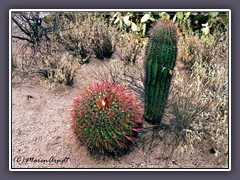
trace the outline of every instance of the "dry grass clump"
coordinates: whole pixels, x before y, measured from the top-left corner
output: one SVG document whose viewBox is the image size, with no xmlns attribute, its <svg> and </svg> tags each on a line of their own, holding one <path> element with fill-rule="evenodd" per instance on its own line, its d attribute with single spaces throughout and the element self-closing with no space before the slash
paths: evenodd
<svg viewBox="0 0 240 180">
<path fill-rule="evenodd" d="M 219 38 L 219 34 L 214 34 L 215 40 L 213 44 L 204 44 L 197 37 L 191 36 L 185 38 L 181 37 L 179 41 L 180 46 L 179 47 L 179 61 L 186 64 L 183 68 L 176 67 L 175 74 L 172 83 L 172 96 L 169 97 L 169 107 L 174 117 L 170 122 L 171 129 L 175 136 L 175 139 L 179 146 L 177 147 L 190 147 L 192 150 L 196 140 L 202 142 L 207 139 L 208 142 L 214 150 L 214 155 L 222 155 L 228 153 L 228 74 L 228 44 L 227 33 L 221 38 Z M 187 52 L 184 54 L 180 54 L 183 52 Z"/>
<path fill-rule="evenodd" d="M 56 54 L 46 55 L 40 54 L 36 55 L 38 59 L 37 62 L 37 68 L 36 72 L 50 82 L 54 82 L 62 84 L 69 86 L 71 86 L 74 84 L 74 80 L 77 72 L 77 70 L 79 67 L 79 63 L 72 56 L 67 53 L 59 54 L 60 53 Z"/>
<path fill-rule="evenodd" d="M 32 51 L 24 44 L 26 43 L 18 42 L 13 42 L 12 47 L 12 52 L 11 56 L 12 60 L 12 83 L 16 83 L 18 80 L 18 78 L 23 79 L 28 76 L 31 72 L 32 69 L 29 67 L 32 67 L 34 62 L 33 61 L 29 52 L 30 51 Z"/>
<path fill-rule="evenodd" d="M 120 41 L 118 46 L 120 47 L 119 54 L 120 59 L 124 61 L 126 63 L 134 64 L 138 59 L 140 55 L 140 52 L 143 51 L 143 43 L 141 41 L 134 33 L 130 32 L 128 33 L 123 34 L 122 39 L 122 41 Z"/>
<path fill-rule="evenodd" d="M 78 69 L 80 66 L 76 59 L 72 57 L 69 53 L 62 51 L 58 44 L 54 43 L 50 44 L 52 45 L 51 53 L 47 52 L 48 51 L 44 45 L 39 46 L 38 52 L 29 47 L 23 42 L 14 42 L 12 46 L 12 77 L 13 83 L 23 80 L 29 79 L 31 77 L 36 77 L 36 75 L 42 77 L 50 83 L 58 83 L 63 84 L 68 86 L 72 86 Z"/>
<path fill-rule="evenodd" d="M 57 35 L 58 33 L 58 41 L 62 43 L 65 48 L 74 55 L 78 57 L 80 63 L 83 63 L 89 60 L 90 57 L 95 57 L 99 59 L 110 58 L 112 54 L 116 49 L 116 44 L 118 43 L 120 36 L 121 32 L 116 32 L 117 30 L 113 27 L 108 24 L 98 13 L 82 12 L 66 12 L 62 13 L 56 13 L 56 21 L 58 30 Z"/>
</svg>

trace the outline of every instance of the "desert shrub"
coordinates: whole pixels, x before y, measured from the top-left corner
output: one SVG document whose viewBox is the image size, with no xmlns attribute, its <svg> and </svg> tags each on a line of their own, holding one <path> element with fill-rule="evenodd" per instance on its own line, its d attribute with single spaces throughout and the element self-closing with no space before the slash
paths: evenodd
<svg viewBox="0 0 240 180">
<path fill-rule="evenodd" d="M 140 53 L 140 52 L 144 50 L 143 48 L 143 44 L 136 35 L 136 34 L 130 32 L 122 35 L 122 38 L 120 42 L 119 43 L 118 47 L 120 48 L 118 53 L 120 58 L 120 59 L 129 64 L 129 63 L 133 63 L 134 64 L 139 57 Z"/>
<path fill-rule="evenodd" d="M 113 53 L 117 51 L 120 58 L 124 61 L 130 63 L 134 63 L 138 57 L 139 52 L 144 44 L 141 39 L 137 38 L 136 34 L 126 32 L 121 30 L 117 30 L 117 28 L 108 23 L 108 19 L 102 17 L 100 13 L 81 12 L 75 13 L 69 13 L 57 14 L 56 19 L 57 29 L 57 37 L 58 41 L 62 43 L 66 50 L 67 50 L 75 56 L 77 56 L 81 63 L 88 62 L 90 57 L 95 57 L 99 59 L 110 58 Z"/>
<path fill-rule="evenodd" d="M 14 42 L 16 41 L 12 42 L 12 55 L 11 53 L 12 61 L 12 70 L 13 82 L 22 81 L 24 80 L 31 75 L 33 75 L 35 71 L 34 70 L 35 63 L 34 59 L 34 55 L 33 51 L 34 51 L 31 47 L 27 46 L 26 43 L 25 43 L 21 41 Z"/>
<path fill-rule="evenodd" d="M 107 25 L 99 22 L 98 23 L 97 27 L 96 25 L 95 35 L 96 39 L 92 40 L 94 41 L 92 49 L 98 59 L 110 58 L 114 51 L 115 51 L 116 45 L 117 44 L 113 44 L 112 38 L 113 38 L 111 33 L 113 33 L 114 32 L 109 32 L 109 27 L 105 26 Z M 116 43 L 115 41 L 114 43 Z"/>
<path fill-rule="evenodd" d="M 68 12 L 64 13 L 57 13 L 55 19 L 55 33 L 57 33 L 57 37 L 58 41 L 62 43 L 69 52 L 72 52 L 73 55 L 78 57 L 80 64 L 88 61 L 90 57 L 96 57 L 100 59 L 107 58 L 111 57 L 112 54 L 115 50 L 118 39 L 119 34 L 114 27 L 108 25 L 108 23 L 102 18 L 97 16 L 97 13 L 83 12 Z"/>
<path fill-rule="evenodd" d="M 140 130 L 139 128 L 142 122 L 141 118 L 142 110 L 138 100 L 134 98 L 134 94 L 126 90 L 126 88 L 111 82 L 104 81 L 104 82 L 90 84 L 74 99 L 72 107 L 72 119 L 71 124 L 74 132 L 81 142 L 85 145 L 92 151 L 96 151 L 100 153 L 108 152 L 112 152 L 116 153 L 121 150 L 125 149 L 129 149 L 130 145 L 134 142 L 134 137 Z"/>
<path fill-rule="evenodd" d="M 68 86 L 72 86 L 78 69 L 80 66 L 76 59 L 62 49 L 62 48 L 58 43 L 54 42 L 51 43 L 51 50 L 43 44 L 39 44 L 37 49 L 30 47 L 26 43 L 21 41 L 16 41 L 18 42 L 13 42 L 12 47 L 12 60 L 14 67 L 12 70 L 12 74 L 15 81 L 31 79 L 31 77 L 42 77 L 50 83 L 58 83 L 63 84 Z"/>
<path fill-rule="evenodd" d="M 12 38 L 22 40 L 28 43 L 28 46 L 34 48 L 32 49 L 38 48 L 39 44 L 45 43 L 48 48 L 50 41 L 49 34 L 50 28 L 44 26 L 40 12 L 13 12 L 11 17 L 12 23 L 12 27 L 13 31 Z"/>
<path fill-rule="evenodd" d="M 37 64 L 35 68 L 36 68 L 36 72 L 41 76 L 48 80 L 50 82 L 54 82 L 62 84 L 69 86 L 73 85 L 77 70 L 79 66 L 78 62 L 67 53 L 60 54 L 59 52 L 58 54 L 44 55 L 39 53 L 35 56 Z"/>
<path fill-rule="evenodd" d="M 221 34 L 221 39 L 218 33 L 213 35 L 215 40 L 211 45 L 203 43 L 201 40 L 196 37 L 190 36 L 185 39 L 188 44 L 187 49 L 189 53 L 187 57 L 179 60 L 186 63 L 186 62 L 192 66 L 185 66 L 185 68 L 176 68 L 172 86 L 172 95 L 169 100 L 169 106 L 174 117 L 170 123 L 171 128 L 174 133 L 178 143 L 179 147 L 187 146 L 192 147 L 196 139 L 199 141 L 206 139 L 211 142 L 212 147 L 221 154 L 224 154 L 228 152 L 228 78 L 228 41 L 227 34 Z M 180 49 L 186 49 L 186 46 L 179 46 Z"/>
<path fill-rule="evenodd" d="M 215 32 L 214 30 L 214 39 L 215 40 L 210 43 L 206 43 L 202 38 L 197 35 L 195 35 L 191 32 L 185 33 L 185 35 L 184 36 L 180 35 L 179 40 L 179 47 L 178 56 L 179 61 L 184 64 L 184 69 L 190 72 L 192 71 L 194 63 L 197 61 L 202 64 L 205 63 L 208 65 L 213 64 L 213 62 L 219 54 L 225 55 L 227 51 L 226 45 L 227 37 L 226 33 L 225 32 L 221 32 L 216 30 Z M 216 47 L 216 45 L 220 47 L 222 51 L 218 51 Z"/>
</svg>

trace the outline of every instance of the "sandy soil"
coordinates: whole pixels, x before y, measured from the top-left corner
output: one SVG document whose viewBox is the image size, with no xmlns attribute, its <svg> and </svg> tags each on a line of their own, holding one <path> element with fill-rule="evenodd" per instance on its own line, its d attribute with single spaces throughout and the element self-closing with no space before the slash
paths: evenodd
<svg viewBox="0 0 240 180">
<path fill-rule="evenodd" d="M 75 83 L 74 87 L 68 87 L 60 85 L 50 86 L 42 80 L 35 78 L 31 79 L 25 82 L 12 85 L 12 168 L 227 168 L 226 161 L 210 152 L 211 145 L 207 142 L 201 142 L 201 147 L 192 151 L 179 151 L 170 158 L 168 148 L 163 146 L 161 142 L 157 143 L 154 148 L 150 151 L 146 139 L 149 134 L 145 134 L 140 137 L 138 145 L 134 149 L 124 156 L 116 158 L 104 157 L 106 158 L 97 158 L 90 155 L 86 149 L 79 144 L 73 136 L 68 124 L 70 103 L 78 91 L 84 86 L 84 82 L 80 81 L 82 76 L 90 78 L 90 69 L 97 66 L 92 62 L 85 66 L 85 70 L 79 74 L 79 82 Z M 99 69 L 102 64 L 96 61 Z"/>
</svg>

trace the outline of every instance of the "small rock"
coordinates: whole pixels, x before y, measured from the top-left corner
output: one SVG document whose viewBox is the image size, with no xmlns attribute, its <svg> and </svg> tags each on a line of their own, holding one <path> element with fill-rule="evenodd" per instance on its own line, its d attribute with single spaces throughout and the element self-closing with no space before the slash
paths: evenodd
<svg viewBox="0 0 240 180">
<path fill-rule="evenodd" d="M 34 97 L 30 95 L 26 95 L 28 101 L 29 100 L 33 98 Z"/>
</svg>

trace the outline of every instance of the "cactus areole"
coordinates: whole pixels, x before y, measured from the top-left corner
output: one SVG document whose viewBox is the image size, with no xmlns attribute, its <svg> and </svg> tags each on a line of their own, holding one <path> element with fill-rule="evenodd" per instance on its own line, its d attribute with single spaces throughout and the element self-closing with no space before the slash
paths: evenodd
<svg viewBox="0 0 240 180">
<path fill-rule="evenodd" d="M 170 21 L 158 21 L 153 27 L 150 33 L 150 37 L 146 48 L 145 71 L 145 93 L 144 114 L 144 118 L 148 121 L 154 124 L 160 124 L 162 119 L 166 103 L 168 97 L 172 74 L 175 65 L 177 54 L 177 30 L 175 25 Z"/>
<path fill-rule="evenodd" d="M 111 152 L 115 152 L 123 149 L 127 150 L 135 139 L 135 137 L 140 130 L 142 122 L 141 118 L 143 111 L 140 105 L 140 101 L 134 98 L 134 94 L 130 92 L 124 87 L 111 82 L 104 81 L 99 83 L 93 83 L 86 87 L 79 95 L 75 97 L 72 107 L 72 119 L 71 123 L 73 129 L 79 140 L 91 150 L 96 151 L 100 153 Z"/>
</svg>

